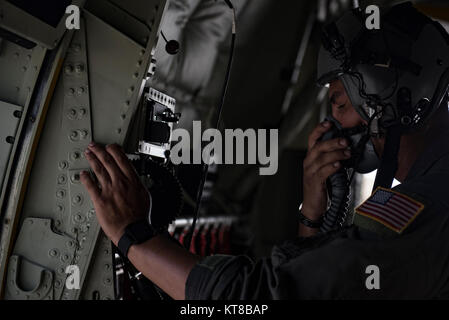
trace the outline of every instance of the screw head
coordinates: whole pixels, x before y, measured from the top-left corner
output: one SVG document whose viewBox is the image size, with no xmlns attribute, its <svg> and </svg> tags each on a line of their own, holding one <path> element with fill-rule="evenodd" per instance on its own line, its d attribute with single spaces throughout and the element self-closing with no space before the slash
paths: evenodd
<svg viewBox="0 0 449 320">
<path fill-rule="evenodd" d="M 77 66 L 76 64 L 75 71 L 78 73 L 80 73 L 84 71 L 84 66 L 82 64 L 78 64 Z"/>
<path fill-rule="evenodd" d="M 65 69 L 65 73 L 67 74 L 69 74 L 73 73 L 73 66 L 71 65 L 66 65 L 64 71 Z"/>
<path fill-rule="evenodd" d="M 82 197 L 81 195 L 77 195 L 72 198 L 72 203 L 75 204 L 79 205 L 82 201 Z"/>
<path fill-rule="evenodd" d="M 76 110 L 72 108 L 72 109 L 69 110 L 67 114 L 67 117 L 72 120 L 74 120 L 75 119 L 77 115 L 77 111 Z"/>
<path fill-rule="evenodd" d="M 412 123 L 412 119 L 410 117 L 406 116 L 405 116 L 401 118 L 401 123 L 404 125 L 410 125 Z"/>
<path fill-rule="evenodd" d="M 81 45 L 78 44 L 74 44 L 72 47 L 75 52 L 79 52 L 81 49 Z"/>
<path fill-rule="evenodd" d="M 79 183 L 80 179 L 80 174 L 78 173 L 74 173 L 71 177 L 70 179 L 72 183 Z"/>
<path fill-rule="evenodd" d="M 56 192 L 56 196 L 61 199 L 65 197 L 66 193 L 64 192 L 66 191 L 61 189 Z"/>
<path fill-rule="evenodd" d="M 63 170 L 67 168 L 68 166 L 68 165 L 67 161 L 62 161 L 60 162 L 59 162 L 58 166 L 60 170 Z"/>
<path fill-rule="evenodd" d="M 65 184 L 67 180 L 66 176 L 64 174 L 60 174 L 62 175 L 59 175 L 57 179 L 59 185 L 60 184 Z"/>
<path fill-rule="evenodd" d="M 90 219 L 95 215 L 95 211 L 94 209 L 90 209 L 87 213 L 87 215 L 86 213 L 88 219 Z"/>
<path fill-rule="evenodd" d="M 52 257 L 56 257 L 58 256 L 58 252 L 57 249 L 52 249 L 49 251 L 49 255 Z"/>
<path fill-rule="evenodd" d="M 69 136 L 72 141 L 75 140 L 77 140 L 78 136 L 78 132 L 76 131 L 71 131 L 70 136 Z"/>
<path fill-rule="evenodd" d="M 76 151 L 71 154 L 71 158 L 74 160 L 77 160 L 81 158 L 81 153 L 78 151 Z"/>
<path fill-rule="evenodd" d="M 85 139 L 88 135 L 88 131 L 86 130 L 81 130 L 80 135 L 82 139 Z"/>
</svg>

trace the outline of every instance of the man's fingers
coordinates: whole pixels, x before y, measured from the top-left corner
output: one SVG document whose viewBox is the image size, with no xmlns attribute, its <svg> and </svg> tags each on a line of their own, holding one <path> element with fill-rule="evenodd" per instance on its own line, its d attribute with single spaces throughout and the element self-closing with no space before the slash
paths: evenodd
<svg viewBox="0 0 449 320">
<path fill-rule="evenodd" d="M 308 142 L 308 146 L 309 150 L 313 148 L 317 142 L 321 137 L 324 133 L 325 133 L 331 128 L 332 124 L 332 123 L 328 121 L 324 121 L 326 122 L 323 122 L 314 129 L 309 136 Z"/>
<path fill-rule="evenodd" d="M 122 174 L 121 170 L 119 168 L 116 163 L 115 159 L 105 150 L 105 148 L 97 144 L 93 143 L 91 143 L 88 148 L 96 157 L 100 162 L 101 164 L 106 170 L 110 177 L 113 182 L 118 180 L 118 179 Z"/>
<path fill-rule="evenodd" d="M 103 188 L 111 182 L 111 179 L 107 171 L 93 152 L 89 149 L 85 150 L 85 155 L 88 162 L 99 182 L 102 187 Z"/>
<path fill-rule="evenodd" d="M 330 140 L 327 141 L 319 142 L 316 144 L 314 149 L 321 153 L 324 152 L 331 152 L 337 150 L 344 149 L 348 147 L 348 141 L 344 138 L 338 138 Z"/>
<path fill-rule="evenodd" d="M 137 173 L 124 152 L 122 151 L 121 147 L 116 144 L 114 144 L 106 146 L 106 150 L 114 159 L 116 163 L 121 170 L 123 174 L 131 180 L 137 178 Z"/>
<path fill-rule="evenodd" d="M 310 171 L 313 173 L 317 173 L 324 167 L 346 159 L 349 159 L 351 157 L 351 153 L 347 150 L 339 150 L 331 152 L 323 153 L 320 158 L 316 159 L 310 167 Z"/>
<path fill-rule="evenodd" d="M 82 183 L 86 188 L 91 198 L 94 203 L 98 201 L 100 197 L 100 191 L 98 187 L 91 177 L 86 171 L 82 171 L 80 177 L 80 179 Z"/>
<path fill-rule="evenodd" d="M 304 162 L 305 165 L 310 166 L 314 165 L 315 163 L 323 157 L 323 154 L 341 150 L 339 151 L 343 152 L 347 148 L 348 144 L 346 139 L 342 138 L 338 138 L 336 139 L 330 140 L 317 143 L 314 147 L 308 151 L 307 157 Z"/>
<path fill-rule="evenodd" d="M 322 181 L 323 180 L 324 181 L 325 180 L 332 175 L 338 171 L 341 167 L 341 163 L 339 162 L 335 162 L 330 164 L 329 164 L 321 168 L 320 169 L 317 174 L 318 174 Z"/>
</svg>

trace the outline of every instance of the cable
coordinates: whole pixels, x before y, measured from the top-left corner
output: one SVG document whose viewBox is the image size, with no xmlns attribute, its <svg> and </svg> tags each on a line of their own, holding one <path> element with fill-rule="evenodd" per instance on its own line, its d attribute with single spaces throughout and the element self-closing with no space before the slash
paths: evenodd
<svg viewBox="0 0 449 320">
<path fill-rule="evenodd" d="M 178 41 L 174 40 L 168 40 L 162 30 L 160 32 L 161 36 L 162 34 L 163 39 L 166 43 L 166 44 L 165 48 L 167 53 L 171 55 L 175 55 L 179 52 L 180 48 L 180 45 Z"/>
<path fill-rule="evenodd" d="M 231 73 L 235 47 L 236 37 L 236 11 L 231 1 L 229 0 L 224 0 L 224 1 L 232 11 L 233 15 L 232 30 L 231 44 L 229 58 L 223 87 L 222 91 L 221 100 L 216 115 L 216 119 L 213 119 L 212 123 L 215 124 L 215 129 L 219 128 L 222 112 L 226 99 Z M 210 159 L 206 159 L 209 160 L 202 164 L 202 170 L 200 183 L 197 191 L 196 202 L 196 206 L 192 223 L 191 228 L 187 237 L 185 246 L 187 249 L 191 247 L 190 246 L 193 234 L 199 214 L 204 186 L 207 178 L 209 166 Z"/>
<path fill-rule="evenodd" d="M 166 43 L 168 43 L 168 41 L 162 30 L 160 32 L 162 36 Z"/>
</svg>

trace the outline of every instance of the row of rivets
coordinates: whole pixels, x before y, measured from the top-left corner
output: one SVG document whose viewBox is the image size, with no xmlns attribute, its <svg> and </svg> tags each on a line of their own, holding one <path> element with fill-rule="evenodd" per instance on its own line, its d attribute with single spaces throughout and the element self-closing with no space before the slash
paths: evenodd
<svg viewBox="0 0 449 320">
<path fill-rule="evenodd" d="M 87 92 L 87 88 L 86 86 L 82 86 L 77 88 L 76 89 L 72 87 L 68 89 L 67 94 L 67 95 L 72 96 L 76 93 L 79 95 L 81 95 Z"/>
<path fill-rule="evenodd" d="M 87 130 L 83 129 L 84 130 L 73 130 L 68 134 L 69 138 L 72 142 L 76 142 L 77 141 L 86 139 L 89 135 L 89 133 Z"/>
<path fill-rule="evenodd" d="M 70 75 L 74 73 L 72 72 L 78 73 L 76 74 L 81 74 L 84 70 L 84 65 L 82 64 L 77 64 L 74 66 L 70 64 L 69 64 L 65 66 L 64 70 L 67 75 Z"/>
<path fill-rule="evenodd" d="M 71 120 L 77 120 L 81 119 L 87 114 L 87 110 L 83 107 L 79 107 L 79 108 L 74 107 L 74 108 L 69 109 L 67 113 L 67 117 Z"/>
</svg>

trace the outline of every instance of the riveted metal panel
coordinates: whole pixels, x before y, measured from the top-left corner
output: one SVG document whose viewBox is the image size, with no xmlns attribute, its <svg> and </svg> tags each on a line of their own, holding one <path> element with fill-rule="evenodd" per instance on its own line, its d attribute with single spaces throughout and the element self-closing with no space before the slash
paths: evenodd
<svg viewBox="0 0 449 320">
<path fill-rule="evenodd" d="M 21 112 L 22 115 L 27 112 L 32 93 L 35 87 L 36 83 L 46 51 L 44 48 L 38 46 L 31 50 L 28 50 L 8 41 L 2 41 L 0 56 L 0 70 L 3 70 L 0 74 L 0 100 L 5 102 L 16 105 L 22 109 Z M 4 197 L 5 191 L 1 188 L 2 184 L 6 184 L 12 164 L 9 157 L 5 162 L 5 168 L 0 171 L 4 173 L 4 179 L 0 179 L 0 205 L 2 205 Z M 0 124 L 6 127 L 10 125 L 10 118 L 1 116 L 0 119 Z M 24 122 L 24 117 L 18 116 L 19 121 L 16 128 L 19 133 Z M 14 156 L 17 144 L 15 140 L 9 153 L 9 156 Z"/>
<path fill-rule="evenodd" d="M 93 300 L 97 299 L 102 300 L 109 300 L 114 299 L 114 284 L 113 261 L 111 242 L 101 231 L 97 241 L 97 246 L 95 249 L 87 275 L 84 286 L 81 293 L 81 299 L 86 300 Z"/>
<path fill-rule="evenodd" d="M 0 101 L 0 119 L 1 123 L 0 128 L 0 192 L 2 189 L 3 181 L 12 148 L 15 138 L 21 115 L 23 108 L 19 106 L 14 105 Z"/>
<path fill-rule="evenodd" d="M 76 240 L 67 235 L 55 233 L 52 229 L 51 225 L 52 219 L 27 218 L 22 225 L 14 250 L 13 255 L 20 258 L 35 267 L 36 272 L 32 272 L 32 268 L 23 262 L 18 265 L 18 259 L 11 259 L 9 264 L 5 299 L 23 299 L 25 294 L 26 299 L 38 300 L 47 298 L 47 294 L 35 294 L 38 288 L 44 289 L 42 282 L 53 280 L 46 285 L 51 287 L 44 290 L 53 289 L 56 297 L 61 295 L 67 276 L 65 272 L 67 266 L 73 264 L 73 259 L 76 252 Z M 41 276 L 43 272 L 51 275 L 51 279 L 42 279 Z M 20 294 L 16 294 L 18 290 Z"/>
<path fill-rule="evenodd" d="M 9 41 L 3 40 L 0 55 L 0 99 L 7 102 L 21 106 L 25 106 L 32 92 L 44 56 L 45 50 L 44 48 L 38 46 L 31 50 L 26 49 L 15 44 Z"/>
<path fill-rule="evenodd" d="M 79 266 L 81 290 L 70 290 L 58 281 L 58 272 L 63 268 L 51 264 L 55 254 L 45 254 L 39 251 L 38 257 L 26 252 L 20 253 L 18 248 L 33 248 L 35 239 L 20 236 L 14 246 L 8 270 L 9 281 L 6 285 L 8 297 L 17 298 L 29 295 L 29 299 L 91 299 L 95 298 L 106 299 L 114 298 L 114 285 L 111 242 L 101 233 L 90 198 L 79 180 L 80 171 L 89 169 L 83 153 L 91 139 L 101 143 L 123 142 L 128 130 L 131 117 L 136 109 L 156 41 L 158 28 L 148 28 L 147 40 L 144 47 L 128 36 L 94 15 L 85 10 L 80 30 L 68 33 L 58 53 L 63 60 L 55 59 L 55 68 L 61 63 L 62 70 L 55 86 L 41 135 L 32 134 L 27 138 L 31 140 L 39 138 L 39 145 L 34 141 L 36 151 L 18 227 L 21 235 L 26 233 L 26 222 L 33 218 L 52 223 L 51 231 L 63 238 L 56 239 L 51 232 L 35 229 L 44 235 L 39 241 L 44 249 L 52 246 L 60 252 L 62 244 L 71 241 L 71 252 L 67 252 L 63 261 Z M 34 270 L 29 277 L 37 278 L 50 272 L 53 277 L 45 279 L 53 284 L 51 290 L 44 294 L 43 285 L 32 281 L 16 295 L 18 285 L 12 281 L 18 277 L 17 265 L 24 260 L 29 261 L 23 265 L 26 270 Z M 21 180 L 17 181 L 6 211 L 7 219 L 16 221 L 18 213 L 13 214 L 14 208 L 20 208 L 18 201 Z M 13 232 L 6 226 L 6 233 L 2 234 L 1 260 L 3 273 L 5 266 L 5 251 L 12 239 Z M 158 26 L 166 1 L 160 0 L 158 5 L 162 8 L 147 13 L 154 26 Z M 19 167 L 23 169 L 28 165 L 29 157 L 21 157 Z M 39 289 L 39 296 L 28 294 Z M 45 266 L 41 271 L 36 265 Z M 19 173 L 22 180 L 26 174 Z"/>
<path fill-rule="evenodd" d="M 8 281 L 9 285 L 5 297 L 6 300 L 27 300 L 31 299 L 50 300 L 54 299 L 54 289 L 53 284 L 54 280 L 52 271 L 46 269 L 39 265 L 29 261 L 17 255 L 12 255 L 9 261 L 8 274 Z M 21 282 L 23 279 L 19 278 L 27 273 L 32 273 L 34 277 L 34 287 L 28 290 L 23 288 Z M 27 278 L 30 278 L 30 274 L 27 274 Z M 27 271 L 20 271 L 25 270 Z"/>
<path fill-rule="evenodd" d="M 28 40 L 43 46 L 49 49 L 54 49 L 60 42 L 67 30 L 66 27 L 66 19 L 68 15 L 63 15 L 56 27 L 46 23 L 38 18 L 16 6 L 6 1 L 0 0 L 0 27 Z M 84 4 L 86 0 L 72 0 L 71 3 L 81 8 Z"/>
</svg>

